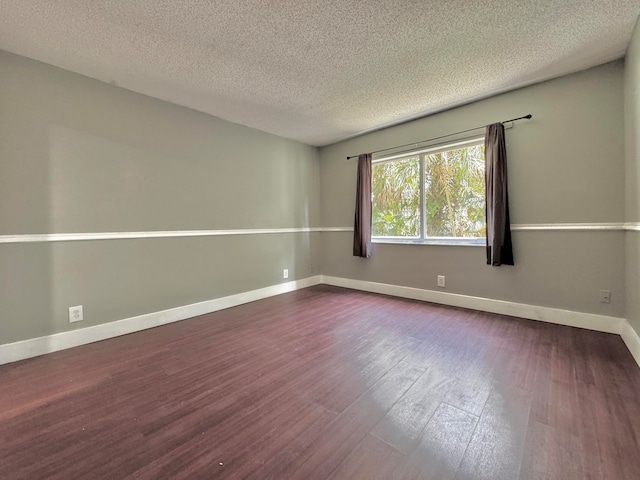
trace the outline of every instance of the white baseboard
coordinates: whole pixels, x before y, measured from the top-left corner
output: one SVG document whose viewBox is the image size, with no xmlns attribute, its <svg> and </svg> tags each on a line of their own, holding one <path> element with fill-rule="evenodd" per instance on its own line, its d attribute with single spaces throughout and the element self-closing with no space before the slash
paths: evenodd
<svg viewBox="0 0 640 480">
<path fill-rule="evenodd" d="M 143 330 L 236 306 L 321 283 L 321 276 L 313 276 L 301 280 L 293 281 L 211 300 L 142 315 L 99 325 L 78 329 L 42 337 L 35 338 L 8 344 L 0 345 L 0 365 L 38 356 Z"/>
<path fill-rule="evenodd" d="M 620 334 L 627 321 L 622 318 L 598 315 L 539 306 L 443 292 L 358 280 L 327 276 L 322 276 L 322 283 L 365 291 L 459 307 L 529 319 L 599 331 L 609 333 Z"/>
<path fill-rule="evenodd" d="M 402 286 L 320 275 L 198 303 L 133 317 L 113 322 L 8 344 L 0 345 L 0 365 L 119 336 L 217 311 L 322 283 L 336 286 L 459 307 L 541 321 L 620 335 L 640 367 L 640 338 L 624 318 L 605 316 L 545 307 Z"/>
<path fill-rule="evenodd" d="M 640 338 L 625 318 L 599 315 L 545 307 L 449 293 L 345 278 L 322 275 L 321 283 L 336 286 L 412 299 L 494 313 L 598 331 L 620 335 L 640 368 Z"/>
<path fill-rule="evenodd" d="M 624 342 L 632 355 L 636 361 L 636 362 L 640 367 L 640 337 L 635 331 L 629 324 L 630 323 L 626 322 L 621 332 L 621 336 Z"/>
</svg>

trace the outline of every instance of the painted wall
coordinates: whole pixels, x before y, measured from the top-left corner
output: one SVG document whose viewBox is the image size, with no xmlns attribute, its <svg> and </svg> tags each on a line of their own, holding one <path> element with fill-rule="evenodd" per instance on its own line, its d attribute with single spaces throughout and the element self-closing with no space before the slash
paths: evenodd
<svg viewBox="0 0 640 480">
<path fill-rule="evenodd" d="M 584 223 L 623 222 L 625 209 L 625 172 L 623 96 L 623 62 L 614 62 L 596 68 L 515 91 L 422 119 L 321 148 L 321 178 L 322 222 L 325 227 L 352 227 L 355 198 L 356 161 L 346 161 L 345 156 L 401 145 L 531 113 L 533 120 L 520 122 L 507 132 L 511 216 L 513 224 Z M 515 267 L 490 267 L 486 265 L 484 247 L 374 244 L 372 259 L 362 259 L 351 256 L 352 232 L 323 233 L 322 274 L 333 276 L 435 290 L 437 275 L 446 275 L 446 292 L 618 317 L 625 316 L 624 291 L 625 233 L 621 231 L 513 231 Z M 599 303 L 599 289 L 612 290 L 612 304 Z"/>
<path fill-rule="evenodd" d="M 640 222 L 640 24 L 637 24 L 625 59 L 624 91 L 625 105 L 625 125 L 626 181 L 626 221 L 633 223 Z M 629 322 L 636 333 L 640 334 L 640 232 L 630 230 L 627 234 L 626 247 L 626 300 L 627 308 L 626 315 Z"/>
<path fill-rule="evenodd" d="M 237 125 L 8 53 L 0 52 L 0 235 L 55 233 L 251 229 L 319 226 L 320 219 L 318 149 Z M 260 235 L 15 244 L 0 244 L 0 344 L 94 325 L 282 283 L 282 268 L 290 269 L 289 281 L 310 276 L 311 265 L 319 266 L 319 232 Z M 68 324 L 68 307 L 83 304 L 85 322 Z"/>
<path fill-rule="evenodd" d="M 623 77 L 623 62 L 616 62 L 319 149 L 227 122 L 4 52 L 0 56 L 0 235 L 51 233 L 201 230 L 352 226 L 356 164 L 345 156 L 415 141 L 530 113 L 535 117 L 507 131 L 512 222 L 518 224 L 639 222 L 638 169 L 638 35 L 636 30 Z M 447 275 L 447 292 L 620 317 L 627 316 L 638 331 L 640 315 L 637 292 L 640 275 L 640 234 L 617 231 L 586 232 L 518 231 L 514 234 L 516 267 L 486 267 L 483 247 L 374 244 L 374 256 L 367 260 L 351 257 L 351 232 L 295 233 L 262 235 L 14 244 L 0 244 L 0 344 L 94 325 L 282 283 L 282 268 L 290 268 L 290 281 L 321 272 L 326 275 L 437 290 L 436 275 Z M 68 306 L 84 304 L 85 322 L 68 324 Z M 612 291 L 612 304 L 600 304 L 597 292 L 604 288 Z M 635 266 L 626 275 L 628 307 L 625 311 L 625 263 Z M 626 155 L 623 132 L 627 115 Z"/>
</svg>

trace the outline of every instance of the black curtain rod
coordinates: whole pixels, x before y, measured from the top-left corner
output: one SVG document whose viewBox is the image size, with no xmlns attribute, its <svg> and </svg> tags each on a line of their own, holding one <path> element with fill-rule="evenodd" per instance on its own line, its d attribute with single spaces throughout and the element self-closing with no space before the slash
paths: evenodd
<svg viewBox="0 0 640 480">
<path fill-rule="evenodd" d="M 370 153 L 374 154 L 405 147 L 418 144 L 440 139 L 473 131 L 485 127 L 484 126 L 477 127 L 461 131 L 445 135 L 424 140 L 420 141 L 379 150 L 371 152 Z M 524 119 L 531 119 L 533 115 L 529 114 L 524 116 L 500 122 L 501 123 L 507 123 L 516 121 Z M 357 158 L 359 155 L 345 157 L 348 159 Z"/>
</svg>

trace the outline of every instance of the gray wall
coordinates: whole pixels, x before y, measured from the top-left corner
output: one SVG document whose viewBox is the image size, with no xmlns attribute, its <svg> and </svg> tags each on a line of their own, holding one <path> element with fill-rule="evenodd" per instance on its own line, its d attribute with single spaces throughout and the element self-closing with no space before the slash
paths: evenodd
<svg viewBox="0 0 640 480">
<path fill-rule="evenodd" d="M 321 149 L 322 225 L 328 227 L 350 227 L 353 221 L 356 162 L 344 160 L 346 156 L 394 146 L 532 113 L 533 120 L 520 122 L 507 132 L 512 224 L 522 224 L 623 222 L 625 210 L 623 84 L 623 63 L 615 62 L 606 65 L 481 101 L 459 108 L 329 146 Z M 374 244 L 372 259 L 351 257 L 352 234 L 348 232 L 323 233 L 322 273 L 327 275 L 436 290 L 436 275 L 447 275 L 447 292 L 620 317 L 625 315 L 624 292 L 625 236 L 623 231 L 586 232 L 518 231 L 513 233 L 516 266 L 495 268 L 486 265 L 484 248 L 465 246 L 407 245 Z M 612 304 L 599 303 L 599 289 L 612 290 Z"/>
<path fill-rule="evenodd" d="M 318 149 L 270 135 L 0 51 L 0 235 L 55 233 L 250 229 L 318 226 L 320 221 Z M 14 244 L 0 244 L 0 344 L 98 324 L 281 283 L 283 268 L 290 268 L 290 280 L 309 277 L 311 265 L 319 265 L 320 232 L 239 236 Z M 84 304 L 85 322 L 68 324 L 68 306 Z"/>
<path fill-rule="evenodd" d="M 624 92 L 625 102 L 625 136 L 626 158 L 626 221 L 633 223 L 640 222 L 640 24 L 637 24 L 625 60 Z M 627 234 L 626 251 L 627 258 L 626 267 L 626 289 L 627 319 L 636 332 L 640 335 L 640 232 L 630 230 Z"/>
<path fill-rule="evenodd" d="M 300 227 L 352 227 L 356 162 L 346 162 L 345 156 L 411 142 L 529 113 L 535 116 L 507 131 L 512 219 L 513 224 L 574 223 L 640 221 L 638 120 L 639 44 L 637 29 L 623 76 L 623 63 L 616 62 L 329 146 L 319 150 L 134 93 L 1 51 L 0 57 L 0 235 L 51 233 L 154 231 Z M 290 279 L 303 278 L 315 273 L 436 290 L 436 275 L 446 275 L 448 292 L 628 318 L 639 331 L 640 233 L 615 231 L 589 232 L 518 231 L 514 233 L 516 267 L 486 267 L 483 247 L 374 244 L 373 258 L 366 260 L 351 257 L 351 232 L 333 232 L 185 238 L 114 240 L 0 245 L 0 344 L 84 327 L 246 291 L 282 282 L 282 268 L 290 268 Z M 84 304 L 86 321 L 69 325 L 67 307 Z M 598 291 L 605 287 L 613 292 L 611 305 L 599 303 Z M 628 306 L 625 311 L 625 260 Z M 626 114 L 626 156 L 623 134 Z"/>
</svg>

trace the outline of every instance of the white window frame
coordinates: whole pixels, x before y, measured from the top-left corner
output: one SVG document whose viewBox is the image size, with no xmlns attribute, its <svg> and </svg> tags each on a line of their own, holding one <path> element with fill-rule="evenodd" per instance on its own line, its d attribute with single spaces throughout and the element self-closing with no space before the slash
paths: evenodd
<svg viewBox="0 0 640 480">
<path fill-rule="evenodd" d="M 431 237 L 425 236 L 426 211 L 424 207 L 424 189 L 426 156 L 430 154 L 435 154 L 440 152 L 479 145 L 483 145 L 485 137 L 482 135 L 460 139 L 446 143 L 435 145 L 383 156 L 372 160 L 373 165 L 410 157 L 418 155 L 420 159 L 420 237 L 412 237 L 372 236 L 372 243 L 406 244 L 433 245 L 466 246 L 485 246 L 486 242 L 485 237 Z"/>
</svg>

